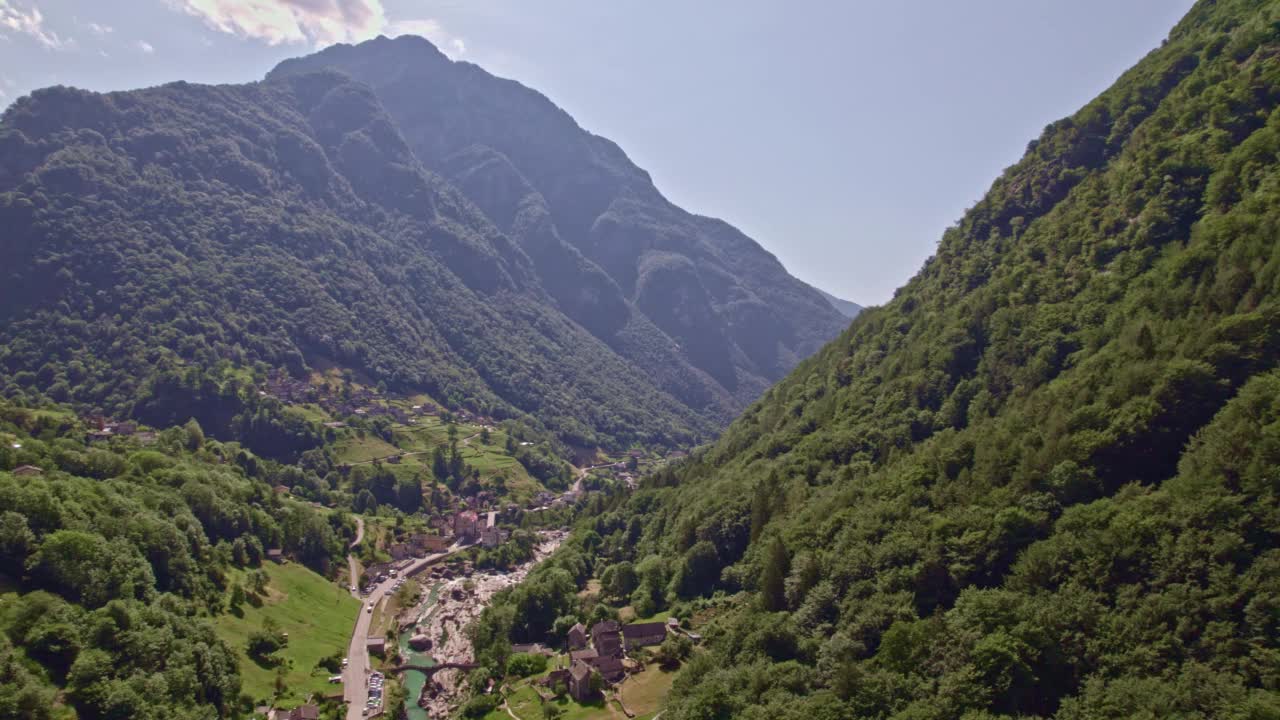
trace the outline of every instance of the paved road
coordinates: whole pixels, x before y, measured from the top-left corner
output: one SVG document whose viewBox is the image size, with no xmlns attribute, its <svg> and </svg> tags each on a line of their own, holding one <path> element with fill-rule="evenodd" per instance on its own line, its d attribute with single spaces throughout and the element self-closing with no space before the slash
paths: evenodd
<svg viewBox="0 0 1280 720">
<path fill-rule="evenodd" d="M 389 578 L 377 586 L 364 601 L 357 618 L 347 653 L 349 664 L 343 674 L 344 690 L 344 699 L 348 703 L 347 720 L 361 720 L 368 698 L 368 689 L 367 680 L 371 672 L 370 660 L 366 646 L 372 615 L 366 608 L 371 603 L 377 606 L 390 594 L 397 578 Z M 464 547 L 456 544 L 447 551 L 416 560 L 399 575 L 403 576 L 410 574 L 416 569 L 433 563 Z M 361 522 L 361 535 L 364 526 Z M 349 555 L 349 563 L 353 561 Z"/>
<path fill-rule="evenodd" d="M 580 468 L 576 468 L 578 472 L 574 483 L 571 489 L 572 492 L 581 494 L 582 490 L 582 484 L 590 471 L 596 469 L 610 467 L 616 464 L 615 462 L 609 462 Z"/>
</svg>

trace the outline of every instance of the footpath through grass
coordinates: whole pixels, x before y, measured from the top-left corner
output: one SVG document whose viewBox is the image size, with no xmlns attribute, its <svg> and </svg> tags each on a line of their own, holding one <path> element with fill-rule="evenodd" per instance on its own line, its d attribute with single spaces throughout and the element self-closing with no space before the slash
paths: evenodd
<svg viewBox="0 0 1280 720">
<path fill-rule="evenodd" d="M 245 647 L 250 634 L 263 629 L 268 617 L 275 622 L 280 631 L 289 634 L 288 647 L 278 653 L 284 660 L 286 690 L 278 702 L 288 707 L 300 703 L 311 693 L 324 694 L 340 691 L 340 686 L 328 684 L 329 673 L 316 666 L 319 659 L 336 653 L 345 654 L 355 618 L 361 607 L 359 602 L 333 583 L 296 562 L 278 566 L 270 563 L 263 565 L 271 580 L 260 607 L 247 602 L 240 607 L 241 614 L 226 613 L 218 617 L 215 624 L 219 636 L 230 645 L 237 655 L 243 683 L 242 691 L 257 701 L 268 701 L 274 696 L 277 668 L 263 667 L 248 657 Z M 232 582 L 243 582 L 243 576 L 232 576 Z"/>
</svg>

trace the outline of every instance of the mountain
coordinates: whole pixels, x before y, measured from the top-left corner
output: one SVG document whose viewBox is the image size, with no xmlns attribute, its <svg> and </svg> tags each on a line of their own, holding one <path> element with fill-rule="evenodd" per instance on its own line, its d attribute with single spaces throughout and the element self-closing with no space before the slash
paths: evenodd
<svg viewBox="0 0 1280 720">
<path fill-rule="evenodd" d="M 486 615 L 484 623 L 516 640 L 547 636 L 552 627 L 524 606 L 553 607 L 558 578 L 602 578 L 601 602 L 645 617 L 668 611 L 707 640 L 677 678 L 663 718 L 985 718 L 1276 717 L 1280 708 L 1280 229 L 1280 6 L 1251 0 L 1201 0 L 1158 47 L 1080 111 L 1050 126 L 942 239 L 936 255 L 887 304 L 862 312 L 848 330 L 754 403 L 713 446 L 604 508 L 511 603 Z M 609 609 L 576 609 L 606 618 Z"/>
<path fill-rule="evenodd" d="M 474 64 L 451 61 L 422 37 L 404 36 L 394 39 L 380 38 L 356 46 L 336 45 L 308 57 L 285 61 L 268 75 L 268 80 L 333 69 L 371 87 L 424 167 L 450 181 L 528 255 L 548 291 L 566 314 L 691 406 L 739 409 L 845 327 L 846 322 L 823 304 L 819 292 L 790 276 L 773 256 L 725 222 L 686 213 L 662 197 L 645 171 L 635 166 L 613 142 L 582 130 L 570 116 L 542 95 L 513 81 L 494 77 Z"/>
<path fill-rule="evenodd" d="M 442 403 L 500 417 L 523 417 L 578 445 L 689 444 L 707 437 L 794 365 L 844 328 L 846 320 L 751 240 L 721 221 L 691 215 L 668 203 L 615 145 L 585 132 L 543 96 L 470 65 L 450 62 L 424 39 L 381 39 L 285 63 L 261 83 L 212 87 L 181 83 L 102 95 L 57 86 L 14 102 L 0 121 L 0 274 L 0 382 L 8 396 L 42 396 L 164 425 L 186 407 L 212 432 L 254 414 L 252 391 L 236 373 L 259 363 L 301 376 L 314 369 L 342 367 L 394 392 L 425 393 Z"/>
<path fill-rule="evenodd" d="M 854 318 L 866 308 L 855 303 L 837 297 L 818 288 L 818 291 L 836 310 L 846 317 L 850 319 Z"/>
</svg>

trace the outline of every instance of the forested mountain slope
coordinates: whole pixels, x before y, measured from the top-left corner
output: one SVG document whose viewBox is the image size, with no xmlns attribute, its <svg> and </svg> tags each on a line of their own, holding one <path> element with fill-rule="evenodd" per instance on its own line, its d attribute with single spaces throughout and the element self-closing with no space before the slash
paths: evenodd
<svg viewBox="0 0 1280 720">
<path fill-rule="evenodd" d="M 262 576 L 267 549 L 276 548 L 320 572 L 341 556 L 355 529 L 343 513 L 318 513 L 305 503 L 281 499 L 270 486 L 283 480 L 280 466 L 262 461 L 234 445 L 207 440 L 197 424 L 160 430 L 148 446 L 139 436 L 87 443 L 89 429 L 64 407 L 22 408 L 0 400 L 0 718 L 7 720 L 241 717 L 256 698 L 243 698 L 235 655 L 215 633 L 211 618 L 247 602 L 261 605 L 261 589 L 239 587 L 231 576 Z"/>
<path fill-rule="evenodd" d="M 680 676 L 664 718 L 1277 717 L 1280 713 L 1280 153 L 1280 3 L 1251 0 L 1200 1 L 1161 45 L 1080 112 L 1051 126 L 941 241 L 936 256 L 885 306 L 864 311 L 849 330 L 752 405 L 717 443 L 598 519 L 578 545 L 598 549 L 594 572 L 610 577 L 641 616 L 670 605 L 681 618 L 694 618 L 711 650 L 694 658 Z M 518 639 L 545 629 L 517 605 L 506 627 Z M 605 566 L 629 562 L 625 576 Z"/>
<path fill-rule="evenodd" d="M 448 159 L 425 155 L 425 133 L 445 130 L 399 125 L 382 100 L 404 101 L 321 67 L 317 72 L 276 73 L 265 83 L 215 87 L 181 84 L 106 95 L 53 87 L 13 103 L 0 126 L 0 364 L 5 393 L 39 395 L 128 415 L 138 408 L 244 395 L 224 387 L 201 387 L 188 398 L 153 397 L 192 385 L 154 380 L 185 368 L 243 367 L 259 361 L 301 375 L 309 368 L 339 365 L 402 392 L 426 392 L 444 403 L 502 417 L 526 416 L 572 442 L 685 444 L 707 435 L 845 324 L 814 290 L 787 275 L 773 258 L 727 226 L 662 206 L 687 224 L 752 249 L 737 266 L 696 264 L 683 255 L 651 253 L 649 265 L 675 268 L 646 275 L 652 294 L 621 295 L 615 282 L 579 251 L 561 242 L 537 195 L 487 198 L 474 187 L 517 181 L 519 173 L 479 145 Z M 346 50 L 375 57 L 385 44 L 436 54 L 426 40 L 379 41 Z M 539 141 L 539 133 L 512 117 L 507 153 Z M 515 86 L 466 67 L 478 82 Z M 748 287 L 728 270 L 768 280 Z M 600 248 L 621 246 L 622 241 L 598 237 Z M 554 182 L 553 167 L 539 181 Z"/>
<path fill-rule="evenodd" d="M 516 82 L 495 77 L 473 64 L 451 61 L 422 37 L 405 36 L 394 39 L 381 38 L 355 46 L 336 45 L 314 55 L 281 63 L 270 79 L 333 67 L 372 87 L 423 165 L 451 181 L 528 255 L 544 285 L 563 311 L 678 398 L 696 408 L 718 407 L 738 410 L 848 324 L 815 290 L 789 275 L 771 254 L 725 222 L 690 214 L 667 201 L 615 143 L 582 130 L 569 115 L 540 94 Z"/>
</svg>

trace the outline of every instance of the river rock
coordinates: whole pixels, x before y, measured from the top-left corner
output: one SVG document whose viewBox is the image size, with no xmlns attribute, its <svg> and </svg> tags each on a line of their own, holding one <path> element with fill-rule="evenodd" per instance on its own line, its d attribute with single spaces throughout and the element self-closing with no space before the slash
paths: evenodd
<svg viewBox="0 0 1280 720">
<path fill-rule="evenodd" d="M 432 649 L 432 641 L 426 634 L 416 634 L 409 639 L 409 646 L 416 651 L 424 651 Z"/>
</svg>

